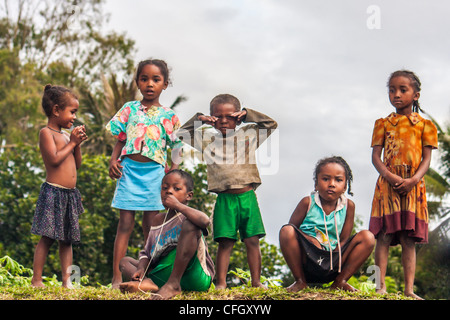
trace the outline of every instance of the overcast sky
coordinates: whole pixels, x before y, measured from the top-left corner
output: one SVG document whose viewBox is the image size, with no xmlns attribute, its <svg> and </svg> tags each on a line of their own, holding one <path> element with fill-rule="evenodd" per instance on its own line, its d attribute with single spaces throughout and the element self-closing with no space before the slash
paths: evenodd
<svg viewBox="0 0 450 320">
<path fill-rule="evenodd" d="M 187 96 L 189 100 L 176 109 L 182 124 L 197 112 L 209 113 L 209 102 L 216 94 L 229 93 L 238 97 L 244 106 L 258 110 L 274 118 L 279 123 L 278 139 L 273 139 L 279 146 L 278 158 L 267 164 L 278 169 L 262 175 L 262 185 L 256 190 L 267 232 L 267 242 L 278 245 L 278 230 L 286 223 L 299 201 L 313 190 L 313 169 L 320 158 L 332 155 L 340 155 L 346 159 L 353 171 L 354 177 L 353 190 L 357 216 L 364 222 L 362 228 L 368 228 L 373 192 L 378 174 L 372 164 L 370 143 L 375 120 L 386 116 L 395 110 L 389 102 L 386 86 L 387 79 L 393 71 L 404 68 L 414 71 L 422 81 L 421 106 L 443 125 L 450 121 L 450 37 L 450 2 L 445 0 L 424 1 L 332 0 L 309 1 L 297 0 L 168 0 L 162 1 L 140 0 L 127 1 L 107 0 L 105 8 L 111 15 L 109 29 L 125 33 L 137 42 L 137 61 L 150 57 L 164 59 L 172 69 L 173 83 L 161 96 L 161 102 L 169 106 L 179 94 Z M 437 166 L 438 152 L 433 152 L 433 167 Z"/>
</svg>

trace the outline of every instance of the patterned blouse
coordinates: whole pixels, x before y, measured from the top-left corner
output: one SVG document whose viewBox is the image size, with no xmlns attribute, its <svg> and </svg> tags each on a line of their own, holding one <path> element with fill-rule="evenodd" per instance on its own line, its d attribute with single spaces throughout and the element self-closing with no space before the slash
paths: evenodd
<svg viewBox="0 0 450 320">
<path fill-rule="evenodd" d="M 140 154 L 164 166 L 167 160 L 167 145 L 172 149 L 181 148 L 183 144 L 174 133 L 180 126 L 180 122 L 174 111 L 169 108 L 153 106 L 147 109 L 142 105 L 140 101 L 132 101 L 126 103 L 114 116 L 105 127 L 115 137 L 120 141 L 127 141 L 122 151 L 120 157 L 132 154 Z"/>
</svg>

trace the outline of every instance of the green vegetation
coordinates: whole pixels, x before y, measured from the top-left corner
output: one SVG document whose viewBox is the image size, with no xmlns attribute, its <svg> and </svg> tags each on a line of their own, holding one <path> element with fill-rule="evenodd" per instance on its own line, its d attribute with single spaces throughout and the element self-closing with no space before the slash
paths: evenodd
<svg viewBox="0 0 450 320">
<path fill-rule="evenodd" d="M 118 221 L 118 213 L 110 207 L 115 185 L 108 175 L 108 162 L 114 142 L 104 129 L 107 120 L 127 101 L 135 99 L 137 92 L 133 79 L 135 45 L 133 40 L 122 34 L 103 30 L 107 16 L 103 0 L 63 0 L 59 1 L 5 0 L 0 8 L 0 252 L 1 261 L 0 278 L 0 299 L 146 299 L 141 294 L 129 297 L 103 287 L 111 281 L 113 245 Z M 60 266 L 56 245 L 51 248 L 44 270 L 48 289 L 40 290 L 29 287 L 34 248 L 39 238 L 29 233 L 40 186 L 44 181 L 45 173 L 38 146 L 38 132 L 47 121 L 39 105 L 43 89 L 47 83 L 62 85 L 72 88 L 79 95 L 80 105 L 78 124 L 85 124 L 90 139 L 82 145 L 83 164 L 78 174 L 78 185 L 85 210 L 80 219 L 82 243 L 74 248 L 74 263 L 80 267 L 83 281 L 89 285 L 73 291 L 59 289 Z M 450 125 L 443 129 L 437 123 L 439 131 L 440 153 L 440 173 L 431 169 L 426 178 L 429 200 L 430 216 L 436 227 L 429 235 L 430 243 L 418 249 L 416 278 L 417 294 L 428 299 L 450 299 L 449 275 L 450 265 L 450 209 L 443 200 L 450 194 Z M 291 275 L 277 246 L 261 241 L 263 276 L 271 287 L 267 292 L 239 287 L 224 291 L 181 295 L 181 299 L 384 299 L 401 298 L 403 272 L 400 247 L 391 248 L 388 270 L 388 296 L 378 296 L 372 293 L 365 270 L 374 263 L 372 256 L 352 280 L 362 292 L 355 294 L 312 288 L 298 294 L 290 294 L 276 285 L 288 286 L 292 282 Z M 216 196 L 206 191 L 206 165 L 198 165 L 190 170 L 195 180 L 194 198 L 191 205 L 209 214 Z M 229 284 L 235 286 L 245 284 L 247 265 L 243 244 L 238 242 L 230 260 Z M 143 244 L 139 212 L 129 245 L 128 255 L 136 257 Z M 68 23 L 74 2 L 81 11 L 75 28 Z M 214 260 L 217 245 L 208 237 L 210 252 Z M 180 95 L 171 106 L 175 107 L 187 99 Z"/>
</svg>

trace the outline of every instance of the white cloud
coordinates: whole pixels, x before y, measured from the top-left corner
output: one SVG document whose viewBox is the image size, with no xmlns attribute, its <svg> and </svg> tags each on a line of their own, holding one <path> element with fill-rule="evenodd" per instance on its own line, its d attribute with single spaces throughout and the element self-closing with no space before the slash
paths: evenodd
<svg viewBox="0 0 450 320">
<path fill-rule="evenodd" d="M 450 81 L 450 42 L 448 37 L 450 5 L 449 1 L 359 1 L 237 0 L 231 1 L 205 0 L 131 1 L 107 0 L 107 10 L 112 13 L 110 27 L 118 31 L 126 31 L 129 36 L 136 40 L 139 60 L 149 57 L 163 58 L 173 69 L 174 85 L 164 92 L 161 98 L 168 105 L 181 93 L 190 99 L 176 110 L 181 120 L 186 121 L 197 111 L 208 113 L 210 100 L 217 94 L 226 92 L 236 95 L 244 105 L 264 112 L 278 121 L 280 133 L 280 168 L 277 175 L 263 176 L 263 184 L 257 192 L 268 234 L 268 241 L 277 244 L 279 227 L 286 223 L 299 200 L 313 189 L 312 174 L 315 163 L 322 157 L 334 154 L 343 156 L 351 165 L 354 175 L 354 198 L 357 213 L 366 223 L 370 214 L 371 202 L 377 174 L 371 163 L 371 133 L 376 119 L 387 115 L 394 110 L 387 97 L 386 82 L 390 73 L 405 67 L 416 72 L 422 81 L 421 105 L 441 123 L 449 121 L 450 92 L 448 88 Z M 368 30 L 366 22 L 369 16 L 366 11 L 370 4 L 380 7 L 381 30 Z"/>
</svg>

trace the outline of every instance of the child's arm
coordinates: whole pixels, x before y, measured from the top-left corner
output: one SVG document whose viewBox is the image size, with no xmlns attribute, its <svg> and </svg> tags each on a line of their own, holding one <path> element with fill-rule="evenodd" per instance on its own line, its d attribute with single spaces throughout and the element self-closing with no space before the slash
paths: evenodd
<svg viewBox="0 0 450 320">
<path fill-rule="evenodd" d="M 162 198 L 163 205 L 168 208 L 175 210 L 181 213 L 189 220 L 196 225 L 201 229 L 205 229 L 209 226 L 210 222 L 209 218 L 206 214 L 201 211 L 197 210 L 179 202 L 174 195 L 169 195 Z"/>
<path fill-rule="evenodd" d="M 197 147 L 195 139 L 196 129 L 204 124 L 213 125 L 217 118 L 211 116 L 207 116 L 201 113 L 196 113 L 193 117 L 186 122 L 179 130 L 177 134 L 181 141 L 201 151 L 202 147 L 201 142 Z M 195 122 L 200 122 L 200 126 L 197 125 L 199 124 Z"/>
<path fill-rule="evenodd" d="M 82 162 L 82 155 L 81 148 L 81 144 L 79 144 L 75 147 L 74 151 L 74 155 L 76 164 L 76 167 L 77 171 L 80 167 Z M 84 135 L 85 139 L 83 140 L 87 140 L 88 137 L 87 137 L 85 129 L 85 125 L 81 126 L 80 132 Z"/>
<path fill-rule="evenodd" d="M 401 182 L 394 186 L 394 190 L 395 190 L 401 195 L 405 195 L 411 191 L 415 185 L 419 183 L 429 169 L 431 160 L 432 148 L 431 146 L 425 146 L 422 150 L 422 160 L 416 172 L 413 177 L 401 180 Z"/>
<path fill-rule="evenodd" d="M 345 244 L 351 235 L 351 233 L 353 229 L 354 223 L 355 209 L 355 205 L 353 201 L 349 200 L 346 201 L 348 201 L 347 206 L 346 218 L 341 232 L 340 237 L 339 235 L 341 245 Z"/>
<path fill-rule="evenodd" d="M 402 178 L 396 175 L 389 171 L 381 159 L 381 155 L 383 147 L 378 145 L 374 145 L 376 146 L 373 146 L 372 158 L 372 162 L 377 171 L 379 172 L 380 176 L 384 178 L 388 183 L 394 187 L 398 184 L 402 182 Z"/>
<path fill-rule="evenodd" d="M 145 270 L 147 267 L 150 260 L 150 259 L 146 257 L 142 257 L 139 261 L 135 273 L 132 275 L 131 280 L 134 281 L 138 281 L 142 280 L 145 275 Z"/>
<path fill-rule="evenodd" d="M 172 149 L 171 156 L 171 166 L 168 170 L 168 172 L 179 168 L 179 166 L 182 161 L 182 149 L 181 147 L 179 148 Z"/>
<path fill-rule="evenodd" d="M 121 177 L 122 173 L 121 169 L 123 168 L 118 160 L 121 153 L 121 151 L 125 145 L 126 141 L 123 141 L 117 140 L 112 153 L 109 165 L 109 176 L 113 179 L 117 179 Z"/>
<path fill-rule="evenodd" d="M 239 124 L 241 121 L 246 122 L 252 122 L 257 124 L 259 129 L 266 129 L 275 130 L 278 126 L 277 122 L 268 116 L 260 112 L 248 108 L 244 108 L 244 109 L 240 111 L 233 114 L 233 116 L 237 117 L 237 120 Z"/>
<path fill-rule="evenodd" d="M 76 127 L 71 133 L 69 142 L 61 150 L 57 150 L 56 144 L 54 140 L 53 135 L 49 130 L 40 130 L 39 141 L 40 148 L 44 162 L 52 166 L 56 167 L 60 165 L 68 156 L 73 154 L 76 147 L 82 142 L 88 138 L 79 134 L 79 132 L 81 127 Z"/>
<path fill-rule="evenodd" d="M 236 116 L 238 123 L 245 122 L 245 123 L 250 122 L 255 123 L 257 127 L 258 132 L 257 137 L 257 148 L 274 132 L 278 125 L 276 121 L 264 114 L 254 110 L 245 108 L 243 110 L 235 113 L 232 115 Z"/>
<path fill-rule="evenodd" d="M 291 216 L 289 223 L 294 225 L 299 228 L 306 216 L 310 203 L 310 197 L 304 197 L 299 203 L 294 211 Z"/>
</svg>

